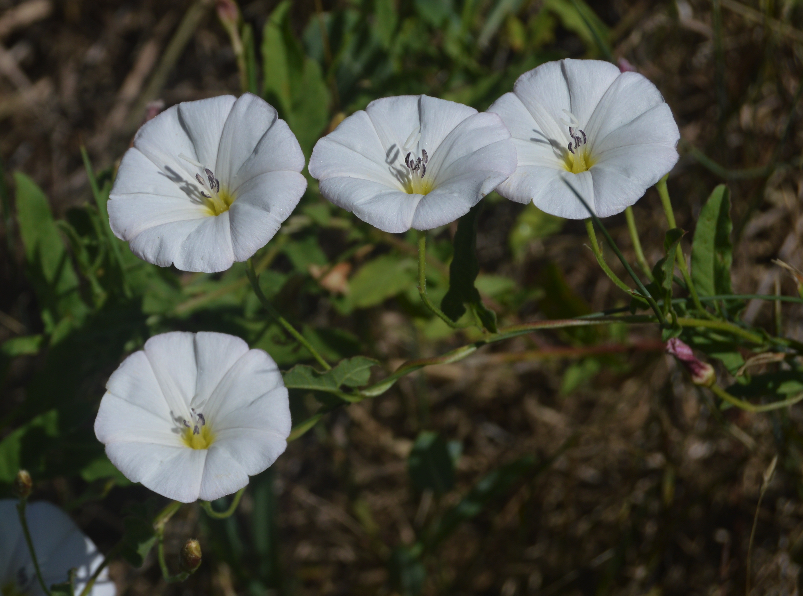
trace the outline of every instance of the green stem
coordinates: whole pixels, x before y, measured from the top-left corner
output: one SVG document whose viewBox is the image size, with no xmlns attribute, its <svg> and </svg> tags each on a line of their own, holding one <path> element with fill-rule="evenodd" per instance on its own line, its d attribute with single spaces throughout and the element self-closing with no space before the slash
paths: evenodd
<svg viewBox="0 0 803 596">
<path fill-rule="evenodd" d="M 650 281 L 653 281 L 653 277 L 652 272 L 646 260 L 638 234 L 632 207 L 628 206 L 625 211 L 626 220 L 631 239 L 636 255 L 636 259 L 643 271 Z"/>
<path fill-rule="evenodd" d="M 305 338 L 272 306 L 259 285 L 258 278 L 251 258 L 247 262 L 247 274 L 256 295 L 263 306 L 268 312 L 271 317 L 275 320 L 294 338 L 303 346 L 307 349 L 317 362 L 326 370 L 331 370 L 331 366 Z"/>
<path fill-rule="evenodd" d="M 454 330 L 462 327 L 453 321 L 439 308 L 431 301 L 426 291 L 426 232 L 419 231 L 418 244 L 418 266 L 419 282 L 418 287 L 420 298 L 427 308 Z"/>
<path fill-rule="evenodd" d="M 95 570 L 85 585 L 79 596 L 88 596 L 91 592 L 94 585 L 99 576 L 102 572 L 117 555 L 122 548 L 122 543 L 118 543 L 107 553 L 99 566 Z"/>
<path fill-rule="evenodd" d="M 214 510 L 210 502 L 202 500 L 201 505 L 205 512 L 211 517 L 215 519 L 225 519 L 231 516 L 236 510 L 245 491 L 246 487 L 244 487 L 236 493 L 232 502 L 226 510 L 219 512 Z"/>
<path fill-rule="evenodd" d="M 166 561 L 164 550 L 164 533 L 166 524 L 181 507 L 182 503 L 175 501 L 164 508 L 156 517 L 153 524 L 157 542 L 157 557 L 164 580 L 168 583 L 174 583 L 184 581 L 189 577 L 190 573 L 186 572 L 181 572 L 175 575 L 171 575 Z"/>
<path fill-rule="evenodd" d="M 591 244 L 591 248 L 598 263 L 609 278 L 618 287 L 630 295 L 633 296 L 633 290 L 626 284 L 610 269 L 605 260 L 601 247 L 598 243 L 593 225 L 592 219 L 585 219 L 586 228 Z"/>
<path fill-rule="evenodd" d="M 791 398 L 769 404 L 755 405 L 735 397 L 714 383 L 710 388 L 712 392 L 726 402 L 734 406 L 749 412 L 758 413 L 770 411 L 790 406 L 803 400 L 803 392 Z"/>
<path fill-rule="evenodd" d="M 34 567 L 37 578 L 41 588 L 46 595 L 50 596 L 51 592 L 46 585 L 43 578 L 30 533 L 25 514 L 27 501 L 23 497 L 17 505 L 18 514 L 25 539 Z"/>
<path fill-rule="evenodd" d="M 708 317 L 713 318 L 713 316 L 704 308 L 691 278 L 680 243 L 677 244 L 676 251 L 676 261 L 689 291 L 692 301 L 697 309 Z M 677 226 L 667 187 L 667 173 L 656 185 L 670 229 L 678 228 Z"/>
<path fill-rule="evenodd" d="M 733 324 L 724 321 L 703 319 L 685 318 L 678 318 L 677 323 L 682 327 L 698 327 L 714 329 L 732 334 L 740 337 L 752 343 L 759 345 L 763 345 L 768 342 L 763 336 L 746 330 Z"/>
</svg>

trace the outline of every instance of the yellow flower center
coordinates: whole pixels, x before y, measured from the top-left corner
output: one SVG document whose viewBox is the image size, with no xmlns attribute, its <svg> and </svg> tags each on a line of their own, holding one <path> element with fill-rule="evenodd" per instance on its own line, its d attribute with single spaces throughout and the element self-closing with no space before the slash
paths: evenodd
<svg viewBox="0 0 803 596">
<path fill-rule="evenodd" d="M 219 191 L 215 192 L 209 197 L 204 196 L 204 203 L 210 216 L 217 216 L 227 211 L 235 200 L 235 196 L 225 188 L 221 188 Z"/>
<path fill-rule="evenodd" d="M 581 146 L 572 153 L 566 152 L 564 159 L 564 166 L 566 170 L 574 174 L 578 174 L 589 170 L 595 163 L 590 154 L 585 147 Z"/>
<path fill-rule="evenodd" d="M 181 435 L 183 443 L 193 449 L 208 449 L 212 444 L 214 442 L 215 436 L 208 424 L 198 428 L 199 433 L 194 433 L 194 428 L 189 427 L 184 430 Z"/>
</svg>

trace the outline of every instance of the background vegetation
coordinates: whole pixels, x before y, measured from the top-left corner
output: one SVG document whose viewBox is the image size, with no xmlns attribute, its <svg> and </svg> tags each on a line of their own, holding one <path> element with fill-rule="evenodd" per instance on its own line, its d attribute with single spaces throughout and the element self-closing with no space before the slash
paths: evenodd
<svg viewBox="0 0 803 596">
<path fill-rule="evenodd" d="M 325 0 L 241 2 L 244 70 L 212 2 L 0 0 L 0 199 L 0 495 L 21 465 L 36 479 L 35 496 L 64 506 L 104 552 L 123 535 L 124 518 L 153 495 L 127 483 L 109 463 L 91 428 L 105 381 L 121 360 L 155 334 L 171 330 L 215 330 L 235 334 L 272 355 L 284 370 L 310 358 L 262 312 L 241 264 L 220 275 L 182 274 L 141 263 L 109 230 L 104 208 L 114 169 L 153 100 L 171 104 L 250 88 L 268 99 L 292 127 L 308 157 L 315 140 L 375 97 L 422 92 L 484 109 L 526 71 L 546 61 L 572 56 L 624 60 L 659 86 L 681 127 L 681 159 L 668 180 L 680 228 L 691 231 L 713 186 L 725 182 L 731 190 L 734 292 L 797 295 L 797 281 L 771 259 L 801 267 L 803 4 L 797 0 L 635 0 Z M 658 329 L 618 326 L 538 333 L 494 344 L 459 362 L 432 366 L 403 378 L 382 396 L 331 412 L 290 446 L 274 467 L 252 480 L 235 517 L 212 521 L 197 508 L 184 507 L 167 528 L 166 549 L 173 558 L 186 538 L 198 536 L 205 551 L 202 568 L 184 584 L 166 586 L 152 554 L 139 569 L 117 561 L 110 570 L 122 594 L 567 594 L 742 594 L 749 573 L 755 594 L 796 594 L 803 557 L 803 418 L 798 407 L 757 414 L 717 407 L 709 392 L 693 387 L 664 349 Z M 422 307 L 417 294 L 415 236 L 383 234 L 323 200 L 312 181 L 295 214 L 255 259 L 265 294 L 330 360 L 370 355 L 382 364 L 362 373 L 377 382 L 406 360 L 435 356 L 477 338 L 473 331 L 454 332 Z M 581 222 L 566 222 L 491 194 L 483 203 L 477 242 L 481 296 L 506 325 L 628 306 L 628 300 L 597 267 Z M 743 321 L 803 342 L 802 306 L 753 300 L 738 304 Z M 662 258 L 666 218 L 652 189 L 634 208 L 648 262 Z M 446 292 L 455 224 L 430 240 L 429 289 L 437 303 Z M 738 369 L 750 352 L 727 342 L 700 347 L 716 360 L 721 380 Z M 319 392 L 292 391 L 294 423 L 335 402 Z M 636 262 L 623 215 L 605 222 L 631 262 Z M 802 390 L 799 373 L 765 391 L 781 398 Z M 765 484 L 764 473 L 777 454 L 776 473 Z M 752 370 L 776 374 L 777 363 Z"/>
</svg>

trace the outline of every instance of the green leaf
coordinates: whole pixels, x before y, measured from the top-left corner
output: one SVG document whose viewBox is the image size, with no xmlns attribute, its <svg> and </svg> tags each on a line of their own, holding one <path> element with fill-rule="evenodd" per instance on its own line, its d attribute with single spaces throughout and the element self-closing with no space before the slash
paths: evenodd
<svg viewBox="0 0 803 596">
<path fill-rule="evenodd" d="M 420 544 L 416 544 L 410 547 L 406 546 L 400 546 L 394 549 L 388 562 L 388 568 L 390 584 L 401 596 L 417 596 L 422 592 L 426 576 L 426 569 L 420 559 L 420 554 L 422 549 Z"/>
<path fill-rule="evenodd" d="M 155 515 L 155 508 L 152 499 L 144 503 L 132 505 L 129 509 L 130 513 L 123 521 L 124 527 L 124 532 L 120 554 L 125 559 L 134 567 L 141 567 L 148 554 L 156 542 L 156 536 L 152 521 Z"/>
<path fill-rule="evenodd" d="M 611 36 L 609 28 L 605 24 L 583 0 L 546 0 L 543 4 L 542 11 L 547 10 L 556 15 L 565 28 L 577 34 L 585 43 L 588 48 L 597 48 L 602 55 L 610 55 L 609 41 Z"/>
<path fill-rule="evenodd" d="M 93 460 L 88 464 L 83 467 L 80 471 L 80 475 L 83 480 L 87 482 L 91 482 L 98 479 L 112 478 L 118 486 L 125 486 L 132 483 L 109 461 L 108 456 L 104 455 Z"/>
<path fill-rule="evenodd" d="M 349 281 L 349 294 L 347 303 L 354 308 L 365 308 L 377 305 L 394 296 L 415 285 L 417 267 L 415 262 L 412 258 L 390 254 L 379 257 L 367 263 L 360 268 Z"/>
<path fill-rule="evenodd" d="M 664 241 L 664 249 L 665 255 L 654 268 L 653 272 L 656 282 L 666 291 L 668 292 L 671 299 L 671 289 L 673 281 L 676 258 L 677 253 L 676 249 L 685 232 L 681 229 L 676 228 L 667 230 Z"/>
<path fill-rule="evenodd" d="M 523 258 L 528 248 L 534 241 L 552 236 L 560 232 L 563 228 L 567 220 L 545 213 L 531 203 L 526 206 L 517 219 L 509 234 L 508 243 L 515 259 L 519 261 Z"/>
<path fill-rule="evenodd" d="M 376 22 L 376 30 L 379 38 L 384 48 L 387 49 L 391 46 L 398 21 L 398 16 L 395 5 L 394 0 L 375 0 L 374 6 Z"/>
<path fill-rule="evenodd" d="M 285 0 L 274 9 L 265 25 L 263 33 L 262 52 L 264 73 L 263 84 L 263 96 L 277 107 L 295 134 L 306 155 L 310 153 L 312 146 L 328 123 L 329 115 L 330 93 L 319 64 L 305 55 L 303 48 L 293 32 L 290 20 L 290 11 L 291 3 Z"/>
<path fill-rule="evenodd" d="M 732 247 L 730 236 L 732 229 L 730 214 L 730 194 L 726 185 L 718 185 L 707 200 L 701 211 L 693 238 L 691 258 L 691 277 L 699 295 L 704 296 L 732 294 L 730 273 L 732 262 Z"/>
<path fill-rule="evenodd" d="M 735 384 L 728 388 L 728 392 L 737 397 L 788 397 L 803 392 L 803 371 L 797 370 L 790 370 L 751 376 L 749 384 Z"/>
<path fill-rule="evenodd" d="M 598 358 L 587 358 L 574 363 L 568 367 L 564 373 L 560 389 L 560 395 L 567 395 L 571 393 L 579 387 L 596 376 L 602 368 L 602 364 Z"/>
<path fill-rule="evenodd" d="M 526 456 L 495 469 L 480 480 L 466 495 L 458 504 L 448 509 L 442 517 L 427 533 L 426 548 L 431 550 L 452 533 L 462 522 L 472 519 L 482 512 L 491 501 L 504 493 L 517 481 L 524 475 L 532 472 L 536 465 L 535 459 L 531 456 Z"/>
<path fill-rule="evenodd" d="M 63 582 L 50 585 L 50 592 L 51 596 L 75 596 L 75 580 L 77 571 L 75 567 L 67 571 L 67 580 Z"/>
<path fill-rule="evenodd" d="M 0 345 L 0 354 L 9 357 L 13 357 L 25 355 L 33 355 L 39 352 L 45 344 L 45 338 L 41 335 L 26 336 L 13 338 L 7 340 Z"/>
<path fill-rule="evenodd" d="M 20 173 L 15 173 L 17 218 L 24 247 L 27 272 L 38 298 L 45 330 L 50 333 L 60 319 L 67 317 L 79 320 L 89 311 L 79 294 L 79 281 L 52 215 L 47 198 L 31 179 Z"/>
<path fill-rule="evenodd" d="M 366 385 L 370 378 L 370 369 L 378 363 L 376 360 L 362 356 L 357 356 L 340 362 L 330 370 L 322 373 L 308 365 L 297 365 L 283 375 L 285 386 L 292 389 L 301 389 L 325 391 L 337 391 L 341 386 L 354 387 L 360 387 Z"/>
<path fill-rule="evenodd" d="M 479 292 L 474 285 L 479 271 L 479 265 L 476 254 L 476 241 L 478 216 L 483 204 L 479 203 L 458 221 L 458 227 L 454 240 L 454 254 L 450 267 L 449 289 L 441 302 L 441 307 L 444 313 L 454 321 L 459 320 L 466 311 L 466 306 L 472 309 L 481 321 L 484 328 L 491 332 L 497 332 L 496 319 L 496 314 L 483 305 Z"/>
<path fill-rule="evenodd" d="M 46 450 L 53 444 L 53 440 L 58 436 L 59 425 L 57 410 L 51 410 L 34 418 L 5 437 L 0 443 L 0 483 L 6 484 L 11 483 L 19 470 L 23 468 L 27 469 L 36 477 L 41 470 Z"/>
<path fill-rule="evenodd" d="M 408 458 L 408 472 L 415 487 L 421 491 L 429 489 L 440 495 L 446 493 L 454 487 L 455 475 L 452 458 L 447 444 L 437 432 L 423 431 L 418 435 Z"/>
</svg>

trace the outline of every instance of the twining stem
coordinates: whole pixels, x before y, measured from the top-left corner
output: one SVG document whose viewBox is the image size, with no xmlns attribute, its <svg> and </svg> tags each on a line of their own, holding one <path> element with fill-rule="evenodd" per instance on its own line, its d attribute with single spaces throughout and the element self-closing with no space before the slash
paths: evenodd
<svg viewBox="0 0 803 596">
<path fill-rule="evenodd" d="M 164 549 L 164 532 L 166 524 L 181 507 L 182 503 L 175 501 L 164 508 L 157 516 L 154 521 L 154 527 L 157 543 L 157 551 L 158 559 L 164 580 L 169 583 L 174 583 L 184 581 L 191 573 L 183 572 L 175 575 L 171 575 L 165 558 Z"/>
<path fill-rule="evenodd" d="M 767 404 L 758 405 L 750 403 L 735 397 L 714 383 L 710 388 L 712 392 L 726 402 L 741 409 L 754 413 L 758 413 L 770 411 L 793 405 L 803 400 L 803 392 L 791 398 Z"/>
<path fill-rule="evenodd" d="M 27 502 L 26 498 L 22 498 L 17 505 L 18 514 L 25 539 L 34 567 L 37 578 L 41 588 L 46 595 L 50 596 L 51 592 L 46 585 L 43 578 L 30 533 L 25 513 Z"/>
<path fill-rule="evenodd" d="M 680 243 L 676 247 L 676 261 L 680 269 L 695 307 L 707 317 L 713 317 L 702 305 L 698 294 L 690 276 L 685 257 L 681 248 Z M 666 216 L 670 229 L 676 228 L 677 226 L 667 187 L 667 173 L 656 185 Z"/>
<path fill-rule="evenodd" d="M 637 261 L 645 274 L 651 282 L 654 280 L 652 272 L 645 257 L 640 241 L 632 207 L 628 206 L 625 210 L 625 214 L 628 228 L 635 252 Z"/>
<path fill-rule="evenodd" d="M 294 338 L 303 346 L 307 349 L 317 362 L 326 370 L 331 370 L 331 366 L 305 338 L 272 306 L 270 302 L 264 294 L 259 284 L 258 278 L 251 258 L 247 260 L 247 274 L 256 295 L 271 317 L 275 320 Z"/>
<path fill-rule="evenodd" d="M 214 510 L 210 502 L 202 500 L 201 505 L 205 512 L 211 517 L 217 519 L 225 519 L 231 516 L 236 510 L 245 491 L 246 487 L 244 487 L 236 493 L 232 502 L 226 510 L 219 512 Z"/>
<path fill-rule="evenodd" d="M 687 318 L 678 318 L 677 323 L 682 327 L 700 327 L 718 330 L 729 333 L 733 335 L 739 336 L 752 343 L 759 345 L 763 345 L 767 342 L 766 338 L 758 334 L 749 331 L 728 322 L 716 320 Z"/>
<path fill-rule="evenodd" d="M 586 228 L 591 244 L 591 248 L 598 263 L 609 278 L 618 287 L 632 296 L 633 290 L 618 277 L 610 268 L 605 261 L 602 249 L 597 240 L 593 225 L 592 219 L 585 219 Z"/>
<path fill-rule="evenodd" d="M 418 269 L 419 281 L 418 288 L 420 297 L 425 306 L 442 320 L 450 327 L 456 329 L 462 326 L 453 321 L 439 308 L 430 299 L 426 291 L 426 232 L 419 231 L 418 244 Z"/>
</svg>

